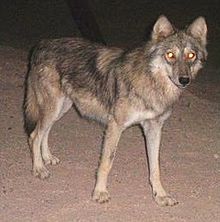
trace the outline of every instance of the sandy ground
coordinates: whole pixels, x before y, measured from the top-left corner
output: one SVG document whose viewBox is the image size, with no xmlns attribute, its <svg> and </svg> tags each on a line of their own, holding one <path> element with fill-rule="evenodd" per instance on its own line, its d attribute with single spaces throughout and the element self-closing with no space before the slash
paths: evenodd
<svg viewBox="0 0 220 222">
<path fill-rule="evenodd" d="M 219 208 L 220 204 L 219 177 L 220 173 L 220 142 L 219 138 L 220 126 L 220 111 L 219 100 L 220 96 L 219 81 L 209 81 L 209 85 L 205 84 L 210 72 L 220 73 L 217 69 L 206 68 L 196 82 L 185 92 L 183 97 L 175 107 L 173 115 L 167 122 L 164 128 L 161 149 L 161 166 L 162 180 L 166 188 L 180 203 L 174 207 L 160 207 L 156 205 L 152 198 L 149 182 L 148 172 L 144 142 L 141 131 L 138 127 L 129 128 L 123 135 L 120 141 L 117 156 L 109 178 L 109 188 L 112 198 L 111 202 L 101 205 L 91 201 L 91 193 L 93 189 L 95 180 L 95 174 L 98 164 L 103 128 L 97 124 L 80 118 L 74 110 L 70 111 L 67 115 L 56 124 L 51 133 L 50 143 L 53 148 L 53 153 L 59 157 L 62 161 L 59 166 L 49 167 L 52 175 L 48 180 L 42 181 L 33 177 L 31 173 L 31 157 L 23 129 L 22 106 L 25 74 L 27 70 L 27 52 L 7 47 L 0 47 L 0 121 L 1 127 L 0 146 L 0 222 L 74 222 L 78 221 L 93 222 L 99 221 L 106 222 L 131 221 L 166 222 L 172 221 L 185 222 L 219 222 L 220 214 Z"/>
</svg>

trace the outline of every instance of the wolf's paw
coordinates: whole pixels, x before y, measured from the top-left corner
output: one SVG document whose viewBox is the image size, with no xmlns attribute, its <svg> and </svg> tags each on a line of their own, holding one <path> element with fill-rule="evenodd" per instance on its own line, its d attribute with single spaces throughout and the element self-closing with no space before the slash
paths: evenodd
<svg viewBox="0 0 220 222">
<path fill-rule="evenodd" d="M 156 202 L 159 206 L 173 206 L 178 204 L 178 201 L 177 201 L 171 197 L 167 195 L 165 196 L 160 196 L 156 195 L 155 197 L 154 195 L 154 198 Z"/>
<path fill-rule="evenodd" d="M 40 178 L 41 179 L 45 179 L 49 177 L 50 175 L 50 173 L 45 166 L 40 167 L 36 168 L 38 167 L 34 167 L 33 171 L 33 175 L 36 177 Z"/>
<path fill-rule="evenodd" d="M 50 155 L 52 156 L 46 157 L 43 158 L 45 165 L 50 165 L 48 164 L 55 165 L 56 165 L 60 163 L 60 161 L 56 156 Z"/>
<path fill-rule="evenodd" d="M 107 190 L 105 191 L 94 191 L 93 196 L 93 200 L 94 200 L 99 203 L 105 203 L 109 201 L 110 200 L 110 196 Z"/>
</svg>

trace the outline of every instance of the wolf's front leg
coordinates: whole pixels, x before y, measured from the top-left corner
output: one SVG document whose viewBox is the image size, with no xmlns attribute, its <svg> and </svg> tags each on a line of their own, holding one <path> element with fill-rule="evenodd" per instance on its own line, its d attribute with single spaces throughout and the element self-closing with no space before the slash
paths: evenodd
<svg viewBox="0 0 220 222">
<path fill-rule="evenodd" d="M 93 194 L 93 200 L 95 200 L 100 203 L 102 203 L 107 202 L 110 198 L 110 196 L 107 190 L 107 178 L 109 173 L 112 166 L 116 151 L 118 142 L 122 131 L 121 130 L 118 126 L 116 122 L 113 119 L 108 125 L 105 134 L 104 146 L 102 151 L 101 160 L 97 174 L 97 179 L 95 188 Z"/>
<path fill-rule="evenodd" d="M 150 120 L 142 123 L 142 127 L 143 127 L 146 139 L 149 164 L 150 176 L 150 181 L 153 191 L 153 196 L 158 205 L 163 206 L 172 206 L 177 204 L 178 202 L 167 194 L 162 185 L 160 179 L 160 175 L 159 156 L 159 152 L 161 136 L 161 133 L 164 120 Z"/>
</svg>

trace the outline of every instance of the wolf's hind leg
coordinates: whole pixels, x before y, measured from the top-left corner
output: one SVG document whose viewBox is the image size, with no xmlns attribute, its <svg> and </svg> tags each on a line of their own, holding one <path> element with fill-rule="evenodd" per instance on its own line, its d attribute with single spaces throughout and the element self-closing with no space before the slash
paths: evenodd
<svg viewBox="0 0 220 222">
<path fill-rule="evenodd" d="M 46 132 L 43 138 L 42 143 L 42 148 L 41 146 L 42 152 L 42 157 L 44 161 L 44 162 L 47 166 L 48 164 L 55 165 L 59 163 L 60 161 L 57 157 L 51 154 L 50 149 L 48 145 L 48 137 L 51 129 L 54 123 L 62 117 L 72 106 L 72 102 L 70 99 L 66 98 L 59 98 L 56 103 L 57 111 L 52 119 Z"/>
<path fill-rule="evenodd" d="M 53 122 L 46 132 L 43 138 L 42 143 L 42 148 L 41 146 L 42 152 L 42 157 L 44 161 L 44 162 L 47 166 L 48 164 L 55 165 L 59 163 L 60 161 L 57 157 L 51 154 L 50 149 L 48 145 L 48 137 L 51 129 L 53 125 Z"/>
<path fill-rule="evenodd" d="M 65 104 L 65 100 L 66 98 L 62 95 L 56 95 L 58 96 L 48 98 L 44 104 L 41 109 L 41 113 L 40 118 L 37 123 L 35 130 L 32 133 L 30 137 L 30 144 L 32 148 L 33 154 L 33 174 L 38 177 L 42 179 L 49 177 L 50 173 L 49 172 L 46 168 L 44 164 L 54 164 L 52 165 L 59 163 L 59 159 L 51 154 L 51 153 L 48 146 L 48 139 L 49 133 L 53 125 L 58 119 L 62 117 L 64 113 L 68 111 L 72 104 L 70 101 L 68 104 Z"/>
<path fill-rule="evenodd" d="M 42 179 L 49 177 L 49 172 L 44 165 L 41 152 L 41 147 L 42 139 L 46 131 L 46 128 L 41 126 L 41 121 L 38 121 L 37 125 L 36 125 L 35 129 L 31 134 L 29 139 L 29 143 L 32 148 L 33 160 L 33 172 L 34 176 L 38 177 Z"/>
<path fill-rule="evenodd" d="M 29 140 L 30 147 L 33 153 L 33 174 L 38 177 L 43 179 L 49 177 L 49 172 L 45 167 L 44 163 L 49 164 L 57 164 L 59 161 L 59 159 L 53 156 L 50 151 L 48 145 L 48 139 L 49 133 L 53 125 L 64 113 L 68 111 L 72 104 L 72 101 L 65 96 L 61 87 L 60 82 L 60 76 L 55 69 L 49 66 L 40 65 L 36 67 L 34 63 L 29 75 L 28 84 L 29 88 L 27 100 L 27 105 L 29 112 L 34 109 L 38 110 L 35 116 L 36 127 L 30 135 Z M 35 104 L 31 106 L 29 104 Z"/>
</svg>

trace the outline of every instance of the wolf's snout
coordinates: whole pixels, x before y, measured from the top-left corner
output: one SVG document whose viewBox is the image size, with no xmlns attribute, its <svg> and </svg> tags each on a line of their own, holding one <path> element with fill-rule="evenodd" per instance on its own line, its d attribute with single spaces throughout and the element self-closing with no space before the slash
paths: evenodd
<svg viewBox="0 0 220 222">
<path fill-rule="evenodd" d="M 185 77 L 183 76 L 184 77 L 179 77 L 179 82 L 183 87 L 189 84 L 190 82 L 190 78 L 186 76 Z"/>
</svg>

